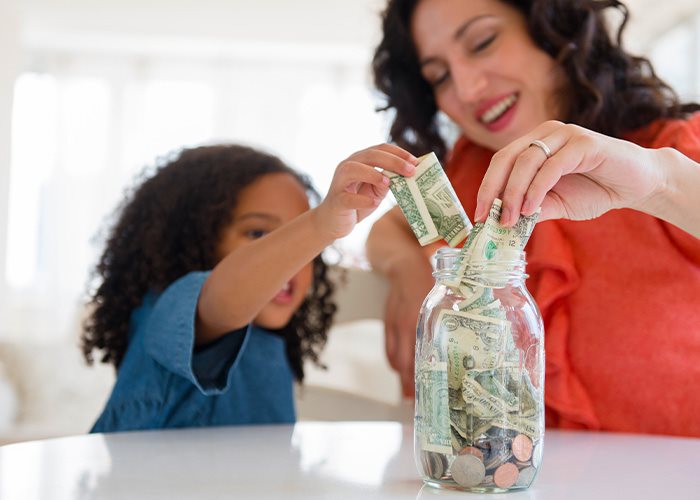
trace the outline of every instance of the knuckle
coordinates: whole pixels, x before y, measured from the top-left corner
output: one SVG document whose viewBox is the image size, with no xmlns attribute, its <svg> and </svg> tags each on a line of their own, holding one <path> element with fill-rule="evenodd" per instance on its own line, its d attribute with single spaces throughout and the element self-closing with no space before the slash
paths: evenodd
<svg viewBox="0 0 700 500">
<path fill-rule="evenodd" d="M 575 146 L 585 149 L 593 149 L 595 141 L 593 137 L 586 133 L 582 133 L 575 136 L 572 142 Z"/>
<path fill-rule="evenodd" d="M 547 127 L 551 129 L 552 128 L 557 128 L 562 126 L 566 126 L 564 123 L 558 120 L 548 120 L 543 124 Z"/>
<path fill-rule="evenodd" d="M 580 136 L 583 131 L 584 133 L 586 129 L 575 124 L 570 123 L 566 123 L 563 127 L 566 132 L 571 136 Z"/>
<path fill-rule="evenodd" d="M 511 199 L 516 198 L 523 195 L 524 189 L 518 186 L 512 185 L 508 185 L 504 191 L 504 198 Z"/>
<path fill-rule="evenodd" d="M 509 156 L 506 150 L 505 149 L 501 149 L 492 155 L 491 166 L 505 162 Z"/>
</svg>

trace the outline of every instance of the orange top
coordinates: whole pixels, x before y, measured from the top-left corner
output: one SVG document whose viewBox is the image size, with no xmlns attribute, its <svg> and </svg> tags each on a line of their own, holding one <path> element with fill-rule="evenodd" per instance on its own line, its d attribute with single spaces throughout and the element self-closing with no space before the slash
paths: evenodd
<svg viewBox="0 0 700 500">
<path fill-rule="evenodd" d="M 528 287 L 541 310 L 545 325 L 547 425 L 554 427 L 695 436 L 700 436 L 700 249 L 700 240 L 664 221 L 636 211 L 624 209 L 612 211 L 594 220 L 578 222 L 563 220 L 538 223 L 526 248 L 528 263 Z M 456 144 L 446 170 L 469 217 L 474 213 L 478 188 L 493 153 L 462 139 Z M 700 161 L 700 116 L 699 112 L 687 121 L 676 120 L 657 123 L 625 137 L 646 148 L 674 147 L 696 161 Z"/>
</svg>

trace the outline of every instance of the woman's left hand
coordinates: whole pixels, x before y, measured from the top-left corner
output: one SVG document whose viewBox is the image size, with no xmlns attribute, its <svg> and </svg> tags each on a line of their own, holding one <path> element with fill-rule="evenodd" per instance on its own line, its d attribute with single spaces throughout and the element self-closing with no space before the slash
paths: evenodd
<svg viewBox="0 0 700 500">
<path fill-rule="evenodd" d="M 495 154 L 485 175 L 478 193 L 475 221 L 484 221 L 495 197 L 501 196 L 503 203 L 501 223 L 511 227 L 521 214 L 530 215 L 541 207 L 540 221 L 557 218 L 583 220 L 595 218 L 612 209 L 625 207 L 634 208 L 641 206 L 663 187 L 665 178 L 663 166 L 658 163 L 652 150 L 643 148 L 633 143 L 603 135 L 575 125 L 548 120 L 530 133 L 516 140 Z M 540 140 L 540 145 L 532 144 Z"/>
</svg>

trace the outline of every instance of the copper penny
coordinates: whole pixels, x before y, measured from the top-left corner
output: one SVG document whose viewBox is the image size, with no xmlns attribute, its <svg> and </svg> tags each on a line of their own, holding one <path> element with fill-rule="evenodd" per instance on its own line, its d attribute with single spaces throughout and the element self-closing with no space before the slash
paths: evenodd
<svg viewBox="0 0 700 500">
<path fill-rule="evenodd" d="M 519 472 L 517 466 L 510 462 L 502 465 L 496 469 L 493 476 L 495 484 L 500 488 L 506 489 L 514 485 L 518 477 Z"/>
<path fill-rule="evenodd" d="M 518 461 L 525 462 L 531 458 L 533 449 L 533 444 L 529 437 L 523 434 L 519 434 L 512 440 L 512 450 L 513 454 Z"/>
<path fill-rule="evenodd" d="M 464 455 L 469 454 L 475 456 L 480 460 L 483 462 L 484 458 L 482 451 L 475 447 L 469 446 L 465 446 L 465 447 L 461 449 L 458 453 L 458 455 Z"/>
</svg>

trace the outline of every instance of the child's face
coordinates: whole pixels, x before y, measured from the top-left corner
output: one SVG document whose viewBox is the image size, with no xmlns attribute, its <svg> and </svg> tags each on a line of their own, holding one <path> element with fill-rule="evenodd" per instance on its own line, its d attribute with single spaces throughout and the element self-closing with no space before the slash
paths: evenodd
<svg viewBox="0 0 700 500">
<path fill-rule="evenodd" d="M 275 173 L 265 175 L 259 178 L 241 192 L 231 224 L 224 230 L 222 240 L 217 249 L 217 258 L 222 259 L 233 250 L 257 239 L 287 223 L 310 208 L 307 195 L 297 179 L 286 173 Z M 308 263 L 281 289 L 261 311 L 255 319 L 255 323 L 268 329 L 279 329 L 286 325 L 303 301 L 312 283 L 312 263 Z M 284 249 L 280 249 L 280 258 L 284 258 Z M 264 277 L 265 270 L 261 268 L 260 273 Z"/>
</svg>

